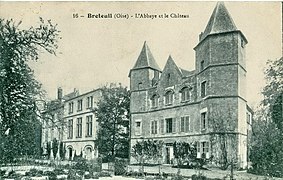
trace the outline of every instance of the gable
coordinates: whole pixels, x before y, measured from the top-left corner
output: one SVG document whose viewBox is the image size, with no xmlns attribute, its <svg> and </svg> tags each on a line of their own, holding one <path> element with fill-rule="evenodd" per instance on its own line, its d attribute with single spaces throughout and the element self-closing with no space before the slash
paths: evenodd
<svg viewBox="0 0 283 180">
<path fill-rule="evenodd" d="M 180 70 L 175 63 L 171 56 L 169 56 L 169 57 L 162 73 L 158 84 L 158 89 L 162 88 L 161 89 L 173 86 L 181 82 L 182 78 L 182 75 Z"/>
</svg>

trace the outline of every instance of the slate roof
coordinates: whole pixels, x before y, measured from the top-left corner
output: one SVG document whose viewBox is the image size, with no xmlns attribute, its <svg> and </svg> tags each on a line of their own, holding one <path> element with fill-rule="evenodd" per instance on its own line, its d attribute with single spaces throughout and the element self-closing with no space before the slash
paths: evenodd
<svg viewBox="0 0 283 180">
<path fill-rule="evenodd" d="M 225 32 L 236 31 L 237 29 L 237 28 L 232 18 L 229 13 L 224 4 L 224 2 L 218 2 L 211 16 L 203 34 L 202 33 L 201 40 L 202 40 L 211 34 L 216 34 Z"/>
<path fill-rule="evenodd" d="M 132 67 L 132 71 L 133 69 L 137 69 L 147 67 L 149 67 L 153 69 L 157 70 L 161 72 L 161 70 L 157 63 L 156 62 L 145 40 L 143 47 L 139 56 L 133 68 Z"/>
</svg>

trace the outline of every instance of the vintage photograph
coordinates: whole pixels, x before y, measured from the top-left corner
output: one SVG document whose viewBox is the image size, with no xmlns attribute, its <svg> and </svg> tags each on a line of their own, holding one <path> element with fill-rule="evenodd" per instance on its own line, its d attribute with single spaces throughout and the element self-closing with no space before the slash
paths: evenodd
<svg viewBox="0 0 283 180">
<path fill-rule="evenodd" d="M 282 2 L 178 1 L 143 1 L 41 2 L 37 1 L 21 2 L 0 1 L 0 180 L 51 180 L 112 179 L 128 180 L 135 179 L 207 180 L 227 179 L 232 180 L 283 179 L 283 77 L 282 36 Z"/>
</svg>

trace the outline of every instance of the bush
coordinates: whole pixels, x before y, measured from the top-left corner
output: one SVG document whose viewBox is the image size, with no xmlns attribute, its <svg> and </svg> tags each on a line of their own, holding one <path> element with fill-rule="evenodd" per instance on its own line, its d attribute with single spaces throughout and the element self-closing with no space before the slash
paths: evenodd
<svg viewBox="0 0 283 180">
<path fill-rule="evenodd" d="M 78 176 L 74 170 L 70 169 L 68 173 L 67 179 L 70 180 L 80 180 L 83 178 L 81 177 L 79 175 Z"/>
<path fill-rule="evenodd" d="M 192 180 L 207 180 L 207 177 L 205 176 L 201 173 L 197 174 L 192 175 Z"/>
<path fill-rule="evenodd" d="M 75 165 L 73 167 L 74 169 L 88 171 L 89 169 L 89 165 L 86 159 L 82 158 L 78 158 L 76 161 Z"/>
<path fill-rule="evenodd" d="M 127 171 L 128 159 L 126 159 L 116 158 L 115 161 L 115 166 L 114 170 L 115 170 L 114 174 L 117 175 L 124 175 Z"/>
</svg>

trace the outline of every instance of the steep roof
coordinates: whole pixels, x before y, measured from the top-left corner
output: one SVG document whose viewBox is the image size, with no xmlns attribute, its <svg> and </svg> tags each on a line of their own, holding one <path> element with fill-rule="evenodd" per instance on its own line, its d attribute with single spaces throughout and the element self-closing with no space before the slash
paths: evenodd
<svg viewBox="0 0 283 180">
<path fill-rule="evenodd" d="M 133 69 L 137 69 L 147 67 L 149 67 L 156 70 L 161 71 L 160 67 L 157 64 L 147 44 L 145 40 L 143 47 L 137 60 L 133 68 L 132 67 L 132 71 Z"/>
<path fill-rule="evenodd" d="M 223 33 L 224 32 L 236 31 L 237 29 L 237 28 L 232 18 L 229 13 L 224 4 L 224 2 L 218 2 L 211 16 L 203 34 L 201 35 L 201 39 L 199 40 L 203 40 L 206 37 L 211 34 Z"/>
</svg>

